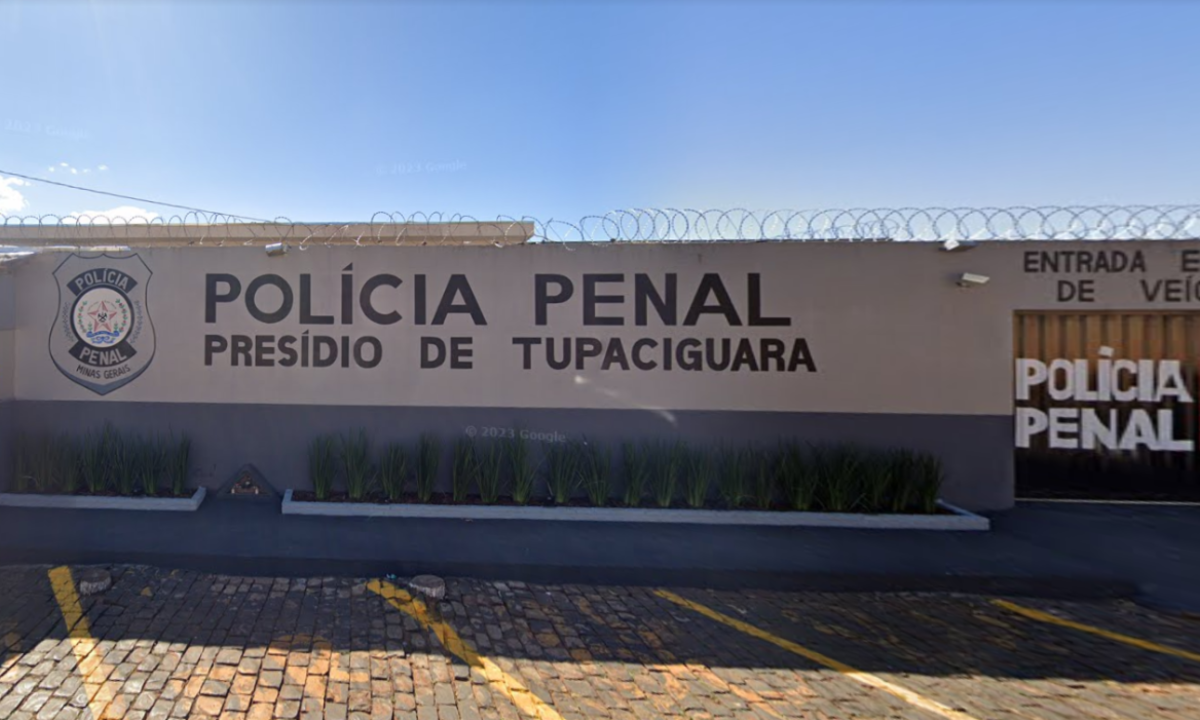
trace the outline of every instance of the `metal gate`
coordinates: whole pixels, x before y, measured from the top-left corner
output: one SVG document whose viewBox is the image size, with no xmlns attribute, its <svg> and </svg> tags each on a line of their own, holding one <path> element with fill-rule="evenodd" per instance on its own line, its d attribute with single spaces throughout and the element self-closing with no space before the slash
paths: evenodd
<svg viewBox="0 0 1200 720">
<path fill-rule="evenodd" d="M 1066 497 L 1171 500 L 1200 500 L 1200 482 L 1197 471 L 1197 360 L 1200 356 L 1200 312 L 1019 312 L 1014 315 L 1016 488 L 1018 497 Z"/>
</svg>

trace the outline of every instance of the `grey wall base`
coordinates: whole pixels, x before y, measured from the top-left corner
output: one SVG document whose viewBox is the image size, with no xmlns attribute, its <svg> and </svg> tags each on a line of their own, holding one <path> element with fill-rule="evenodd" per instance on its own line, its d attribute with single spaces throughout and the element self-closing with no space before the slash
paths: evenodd
<svg viewBox="0 0 1200 720">
<path fill-rule="evenodd" d="M 14 466 L 13 450 L 18 428 L 14 425 L 13 418 L 15 402 L 9 400 L 0 400 L 0 473 L 4 480 L 2 489 L 12 488 L 11 479 Z"/>
<path fill-rule="evenodd" d="M 83 433 L 94 430 L 111 420 L 116 426 L 144 432 L 187 432 L 192 438 L 196 465 L 195 484 L 217 488 L 246 463 L 253 463 L 276 488 L 308 488 L 307 445 L 317 435 L 367 428 L 377 448 L 393 439 L 413 444 L 420 433 L 429 431 L 442 439 L 444 476 L 448 473 L 450 444 L 470 426 L 481 437 L 487 428 L 518 429 L 614 444 L 629 439 L 680 438 L 696 443 L 756 443 L 770 447 L 783 437 L 818 443 L 851 441 L 878 447 L 903 447 L 933 452 L 944 461 L 948 479 L 942 494 L 947 501 L 973 511 L 1004 509 L 1013 506 L 1012 419 L 1008 416 L 972 416 L 750 412 L 401 407 L 181 404 L 120 402 L 16 401 L 12 409 L 23 430 Z"/>
</svg>

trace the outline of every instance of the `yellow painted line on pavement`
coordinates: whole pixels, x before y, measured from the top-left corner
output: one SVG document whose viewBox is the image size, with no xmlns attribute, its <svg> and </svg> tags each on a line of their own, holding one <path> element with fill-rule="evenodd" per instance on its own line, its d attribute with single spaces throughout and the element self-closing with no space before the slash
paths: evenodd
<svg viewBox="0 0 1200 720">
<path fill-rule="evenodd" d="M 49 580 L 68 631 L 68 636 L 77 665 L 82 677 L 87 698 L 87 706 L 93 719 L 100 720 L 105 717 L 104 711 L 113 698 L 110 692 L 102 692 L 102 685 L 98 683 L 89 683 L 88 679 L 102 664 L 98 657 L 96 640 L 92 637 L 87 619 L 80 603 L 77 591 L 69 568 L 61 565 L 48 571 Z"/>
<path fill-rule="evenodd" d="M 992 599 L 992 604 L 1032 620 L 1060 626 L 1084 632 L 1142 649 L 1200 662 L 1200 654 L 1160 644 L 1066 619 L 1041 611 L 1004 600 Z"/>
<path fill-rule="evenodd" d="M 491 660 L 480 655 L 446 623 L 434 617 L 423 602 L 406 591 L 384 581 L 372 581 L 367 584 L 367 588 L 384 598 L 389 604 L 408 615 L 427 628 L 433 631 L 445 649 L 471 666 L 480 669 L 491 686 L 509 698 L 519 710 L 527 716 L 541 720 L 563 720 L 562 716 L 518 680 L 507 673 Z"/>
<path fill-rule="evenodd" d="M 68 631 L 68 638 L 73 639 L 91 639 L 89 627 L 81 606 L 69 568 L 61 566 L 48 571 L 52 588 Z"/>
<path fill-rule="evenodd" d="M 694 611 L 715 621 L 809 659 L 836 671 L 848 678 L 868 686 L 882 690 L 912 705 L 951 720 L 977 720 L 968 713 L 952 708 L 870 673 L 859 670 L 828 656 L 778 636 L 666 590 L 655 590 L 657 595 L 674 603 Z"/>
</svg>

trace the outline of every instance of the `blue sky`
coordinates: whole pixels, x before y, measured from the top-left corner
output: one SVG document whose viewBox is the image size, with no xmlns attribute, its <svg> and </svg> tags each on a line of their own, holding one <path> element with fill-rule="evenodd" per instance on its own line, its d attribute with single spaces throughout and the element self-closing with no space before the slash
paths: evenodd
<svg viewBox="0 0 1200 720">
<path fill-rule="evenodd" d="M 0 107 L 0 169 L 248 216 L 319 221 L 366 220 L 376 209 L 565 218 L 627 207 L 788 208 L 1196 202 L 1200 153 L 1200 2 L 981 2 L 684 2 L 369 2 L 54 2 L 0 4 L 0 54 L 5 60 Z M 0 211 L 12 214 L 70 213 L 131 205 L 170 215 L 176 210 L 0 180 Z"/>
</svg>

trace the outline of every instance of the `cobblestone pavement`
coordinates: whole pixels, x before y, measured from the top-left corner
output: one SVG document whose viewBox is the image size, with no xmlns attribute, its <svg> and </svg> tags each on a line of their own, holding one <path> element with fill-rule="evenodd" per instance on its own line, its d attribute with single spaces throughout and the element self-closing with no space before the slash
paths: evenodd
<svg viewBox="0 0 1200 720">
<path fill-rule="evenodd" d="M 477 718 L 976 718 L 1200 718 L 1200 622 L 1150 611 L 1128 603 L 1074 603 L 1014 599 L 1025 607 L 1177 649 L 1182 657 L 1019 615 L 985 597 L 952 595 L 673 591 L 626 587 L 546 586 L 450 579 L 445 599 L 426 608 L 385 583 L 365 580 L 240 578 L 136 567 L 113 567 L 113 588 L 98 596 L 76 599 L 72 583 L 52 587 L 50 568 L 0 568 L 0 718 L 18 720 L 217 718 L 236 720 L 279 718 L 470 720 Z"/>
</svg>

